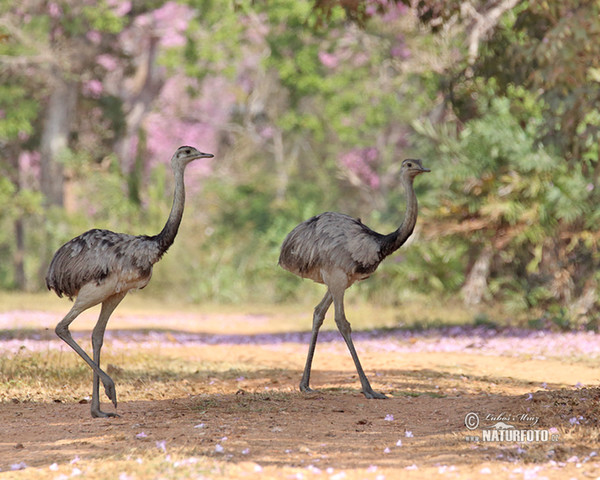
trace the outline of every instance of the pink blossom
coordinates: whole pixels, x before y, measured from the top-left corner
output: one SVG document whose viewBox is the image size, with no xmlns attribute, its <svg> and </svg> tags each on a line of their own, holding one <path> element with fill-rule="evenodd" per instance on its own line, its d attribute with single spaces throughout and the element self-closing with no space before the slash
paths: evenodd
<svg viewBox="0 0 600 480">
<path fill-rule="evenodd" d="M 409 8 L 405 5 L 399 2 L 387 2 L 387 5 L 384 6 L 384 13 L 382 16 L 382 20 L 386 23 L 392 22 L 396 20 L 407 12 Z"/>
<path fill-rule="evenodd" d="M 380 178 L 376 171 L 376 165 L 379 155 L 377 148 L 370 147 L 372 148 L 355 149 L 348 152 L 341 156 L 340 163 L 349 170 L 352 174 L 369 187 L 375 189 L 380 187 Z"/>
<path fill-rule="evenodd" d="M 390 49 L 390 53 L 392 57 L 403 59 L 406 59 L 410 57 L 411 53 L 411 51 L 404 45 L 395 45 Z"/>
<path fill-rule="evenodd" d="M 411 55 L 411 51 L 407 45 L 405 39 L 403 35 L 396 35 L 395 41 L 390 50 L 390 54 L 394 57 L 402 59 L 408 59 Z"/>
<path fill-rule="evenodd" d="M 370 2 L 366 7 L 365 11 L 368 16 L 374 16 L 377 12 L 377 5 L 372 2 Z"/>
<path fill-rule="evenodd" d="M 48 5 L 48 13 L 51 18 L 58 18 L 61 16 L 62 12 L 60 6 L 56 3 L 51 1 Z"/>
<path fill-rule="evenodd" d="M 103 90 L 103 86 L 100 81 L 96 79 L 92 79 L 83 85 L 83 90 L 86 95 L 97 98 L 102 94 Z"/>
<path fill-rule="evenodd" d="M 367 53 L 363 52 L 358 52 L 360 53 L 355 54 L 352 59 L 352 65 L 355 67 L 361 67 L 365 65 L 369 62 L 370 58 L 370 57 Z"/>
<path fill-rule="evenodd" d="M 268 20 L 266 14 L 259 14 L 251 17 L 240 17 L 239 22 L 243 25 L 249 27 L 245 29 L 244 36 L 248 43 L 258 45 L 263 45 L 269 31 Z"/>
<path fill-rule="evenodd" d="M 178 47 L 185 45 L 186 41 L 185 36 L 176 31 L 172 30 L 166 30 L 162 37 L 160 42 L 162 46 L 167 48 Z"/>
<path fill-rule="evenodd" d="M 119 17 L 123 17 L 131 11 L 132 5 L 131 1 L 127 0 L 108 0 L 107 3 L 115 15 Z"/>
<path fill-rule="evenodd" d="M 319 52 L 318 55 L 319 59 L 323 65 L 327 67 L 332 69 L 337 67 L 339 63 L 339 59 L 334 55 L 330 53 L 326 52 Z"/>
<path fill-rule="evenodd" d="M 18 160 L 19 164 L 19 170 L 22 177 L 32 177 L 35 179 L 39 179 L 40 175 L 40 168 L 41 170 L 40 161 L 41 157 L 39 152 L 35 151 L 30 151 L 24 150 L 20 152 Z"/>
<path fill-rule="evenodd" d="M 91 30 L 86 33 L 86 38 L 92 43 L 97 45 L 101 42 L 102 38 L 102 36 L 98 31 L 94 30 Z"/>
<path fill-rule="evenodd" d="M 388 0 L 368 0 L 365 11 L 368 16 L 373 16 L 381 12 L 381 17 L 384 22 L 390 22 L 395 20 L 400 16 L 405 14 L 408 10 L 410 8 L 401 3 Z"/>
<path fill-rule="evenodd" d="M 133 20 L 133 25 L 138 28 L 147 28 L 151 25 L 152 21 L 151 14 L 143 14 L 135 17 L 134 22 Z M 121 33 L 127 33 L 127 30 L 125 30 L 125 31 Z"/>
<path fill-rule="evenodd" d="M 167 80 L 156 103 L 156 110 L 148 115 L 145 124 L 148 135 L 147 148 L 151 158 L 156 158 L 155 162 L 168 162 L 174 150 L 181 145 L 191 145 L 215 155 L 218 144 L 218 134 L 220 127 L 228 122 L 230 110 L 235 101 L 235 97 L 228 85 L 228 80 L 223 77 L 207 77 L 201 83 L 183 75 L 174 75 Z M 211 171 L 212 161 L 198 161 L 189 166 L 189 171 L 201 176 L 207 176 Z M 199 92 L 192 97 L 189 92 Z M 219 96 L 213 93 L 219 91 Z"/>
<path fill-rule="evenodd" d="M 161 37 L 160 44 L 165 47 L 175 47 L 185 45 L 186 40 L 184 34 L 187 28 L 189 19 L 192 15 L 192 10 L 188 7 L 169 0 L 161 7 L 153 12 L 153 17 L 157 30 Z"/>
<path fill-rule="evenodd" d="M 96 59 L 97 64 L 101 66 L 106 70 L 110 72 L 114 71 L 118 67 L 118 63 L 117 59 L 113 56 L 108 54 L 100 54 Z"/>
<path fill-rule="evenodd" d="M 261 137 L 265 139 L 269 139 L 273 137 L 275 131 L 273 127 L 269 125 L 268 125 L 258 130 L 258 132 Z"/>
</svg>

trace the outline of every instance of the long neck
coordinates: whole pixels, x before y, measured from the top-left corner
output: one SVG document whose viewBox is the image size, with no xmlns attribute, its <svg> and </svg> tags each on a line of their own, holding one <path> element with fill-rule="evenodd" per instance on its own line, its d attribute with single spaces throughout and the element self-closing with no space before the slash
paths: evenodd
<svg viewBox="0 0 600 480">
<path fill-rule="evenodd" d="M 382 252 L 384 256 L 388 256 L 400 248 L 406 241 L 412 233 L 416 224 L 418 213 L 418 204 L 416 195 L 413 186 L 413 182 L 414 178 L 407 175 L 402 177 L 402 182 L 404 186 L 406 195 L 406 212 L 402 223 L 398 229 L 390 234 L 385 236 L 383 242 Z"/>
<path fill-rule="evenodd" d="M 159 249 L 159 258 L 164 254 L 173 243 L 178 231 L 182 218 L 184 209 L 185 197 L 184 172 L 184 166 L 174 168 L 174 177 L 175 181 L 173 205 L 170 214 L 164 227 L 160 233 L 153 238 L 158 243 Z"/>
</svg>

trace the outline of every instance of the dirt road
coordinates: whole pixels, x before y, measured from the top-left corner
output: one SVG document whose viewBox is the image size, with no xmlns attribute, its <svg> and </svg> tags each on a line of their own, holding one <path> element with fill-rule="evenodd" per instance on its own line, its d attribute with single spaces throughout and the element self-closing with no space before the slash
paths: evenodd
<svg viewBox="0 0 600 480">
<path fill-rule="evenodd" d="M 112 464 L 128 478 L 184 478 L 191 473 L 211 478 L 419 478 L 434 474 L 457 478 L 479 478 L 490 473 L 505 478 L 595 478 L 600 476 L 600 399 L 597 336 L 585 333 L 560 334 L 478 328 L 454 328 L 419 331 L 392 330 L 355 332 L 355 343 L 373 387 L 389 396 L 388 400 L 367 400 L 362 396 L 351 359 L 336 332 L 323 332 L 315 356 L 312 385 L 320 391 L 305 395 L 297 391 L 307 346 L 308 333 L 272 333 L 258 320 L 250 333 L 243 315 L 228 318 L 226 323 L 214 318 L 195 318 L 193 330 L 136 329 L 139 318 L 122 316 L 105 343 L 109 373 L 115 380 L 119 396 L 118 419 L 92 419 L 89 414 L 90 377 L 79 388 L 66 384 L 46 388 L 42 382 L 27 395 L 10 392 L 10 381 L 0 396 L 0 475 L 22 478 L 52 478 L 97 472 L 102 479 L 104 463 Z M 7 328 L 7 318 L 1 319 L 0 359 L 36 351 L 62 351 L 61 355 L 75 355 L 46 331 L 45 320 L 37 320 L 37 327 L 23 333 Z M 83 341 L 88 334 L 86 322 L 75 336 Z M 136 350 L 136 364 L 142 364 L 142 374 L 130 360 L 131 350 Z M 158 373 L 146 374 L 157 362 L 166 367 Z"/>
</svg>

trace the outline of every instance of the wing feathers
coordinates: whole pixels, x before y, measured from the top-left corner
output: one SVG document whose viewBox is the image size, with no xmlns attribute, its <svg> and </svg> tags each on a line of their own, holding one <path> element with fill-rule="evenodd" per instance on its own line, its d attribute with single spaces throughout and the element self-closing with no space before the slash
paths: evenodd
<svg viewBox="0 0 600 480">
<path fill-rule="evenodd" d="M 151 275 L 152 266 L 160 257 L 157 244 L 148 237 L 116 233 L 106 230 L 93 229 L 71 240 L 58 249 L 51 262 L 46 278 L 46 284 L 48 288 L 54 290 L 59 296 L 66 295 L 71 298 L 77 295 L 81 287 L 87 283 L 94 281 L 100 284 L 112 273 L 131 279 L 135 276 L 143 277 Z"/>
<path fill-rule="evenodd" d="M 360 274 L 368 274 L 373 272 L 382 259 L 380 244 L 381 235 L 371 230 L 359 221 L 346 215 L 332 212 L 327 212 L 310 219 L 300 224 L 287 236 L 282 246 L 279 262 L 282 267 L 298 275 L 321 282 L 321 268 L 336 267 L 341 269 L 349 275 Z"/>
</svg>

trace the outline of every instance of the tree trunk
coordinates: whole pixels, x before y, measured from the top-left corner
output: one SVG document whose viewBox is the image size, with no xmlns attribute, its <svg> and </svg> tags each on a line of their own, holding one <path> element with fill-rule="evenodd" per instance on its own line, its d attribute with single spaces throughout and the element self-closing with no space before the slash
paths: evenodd
<svg viewBox="0 0 600 480">
<path fill-rule="evenodd" d="M 77 92 L 76 85 L 57 74 L 49 84 L 52 89 L 46 110 L 40 144 L 41 163 L 40 176 L 40 182 L 41 190 L 44 196 L 44 204 L 46 208 L 57 207 L 62 208 L 64 204 L 64 183 L 65 185 L 63 162 L 68 149 L 71 127 L 76 110 Z M 38 272 L 38 279 L 45 279 L 46 269 L 56 245 L 50 239 L 51 237 L 47 231 L 45 240 L 42 244 L 40 251 L 40 264 Z"/>
<path fill-rule="evenodd" d="M 136 146 L 136 141 L 140 140 L 140 132 L 143 122 L 151 108 L 152 104 L 158 96 L 164 84 L 164 79 L 157 65 L 156 60 L 158 53 L 158 37 L 152 35 L 147 39 L 148 45 L 144 51 L 135 74 L 127 84 L 127 88 L 122 94 L 126 127 L 123 135 L 115 140 L 114 149 L 121 162 L 122 167 L 128 179 L 129 198 L 138 204 L 142 201 L 140 191 L 144 169 L 143 161 L 144 157 L 139 155 L 140 151 L 139 145 Z"/>
<path fill-rule="evenodd" d="M 573 301 L 569 303 L 568 307 L 569 315 L 578 327 L 591 323 L 591 315 L 597 314 L 598 296 L 598 285 L 593 275 L 586 281 L 583 290 L 580 296 Z"/>
<path fill-rule="evenodd" d="M 14 278 L 14 286 L 19 290 L 25 290 L 26 286 L 25 267 L 24 263 L 25 259 L 25 237 L 24 218 L 19 215 L 14 218 L 14 252 L 13 256 Z M 19 148 L 14 144 L 10 144 L 6 146 L 7 158 L 10 159 L 11 168 L 8 175 L 10 179 L 16 187 L 16 196 L 23 187 L 23 182 L 20 169 L 19 160 Z"/>
<path fill-rule="evenodd" d="M 493 256 L 493 250 L 491 246 L 485 246 L 480 253 L 471 269 L 461 290 L 461 294 L 465 305 L 473 306 L 481 303 L 488 291 L 487 279 L 489 275 L 491 263 Z"/>
<path fill-rule="evenodd" d="M 75 109 L 77 96 L 77 90 L 74 84 L 57 75 L 54 79 L 43 125 L 43 130 L 40 143 L 41 163 L 41 190 L 45 197 L 45 205 L 62 207 L 64 203 L 64 177 L 62 160 L 61 156 L 65 154 L 68 147 L 70 130 Z"/>
</svg>

